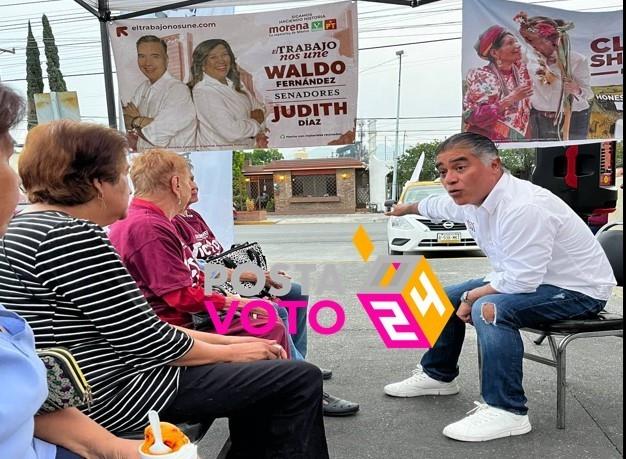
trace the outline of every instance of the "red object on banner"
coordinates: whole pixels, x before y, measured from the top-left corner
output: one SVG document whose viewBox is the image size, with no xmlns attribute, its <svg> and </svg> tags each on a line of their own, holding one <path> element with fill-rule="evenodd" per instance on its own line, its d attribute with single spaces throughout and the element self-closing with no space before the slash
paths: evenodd
<svg viewBox="0 0 626 459">
<path fill-rule="evenodd" d="M 565 153 L 566 159 L 567 160 L 566 167 L 565 183 L 568 187 L 576 189 L 578 188 L 578 177 L 576 173 L 576 169 L 577 157 L 579 152 L 577 144 L 572 146 L 568 147 Z"/>
</svg>

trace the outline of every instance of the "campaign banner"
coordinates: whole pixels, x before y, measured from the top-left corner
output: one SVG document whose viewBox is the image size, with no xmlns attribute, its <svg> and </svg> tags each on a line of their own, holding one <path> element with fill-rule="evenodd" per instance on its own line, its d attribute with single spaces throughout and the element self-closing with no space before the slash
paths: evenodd
<svg viewBox="0 0 626 459">
<path fill-rule="evenodd" d="M 530 147 L 613 139 L 622 132 L 623 114 L 623 17 L 621 11 L 597 12 L 580 12 L 557 9 L 533 4 L 496 0 L 464 0 L 463 11 L 462 73 L 463 77 L 463 130 L 480 133 L 499 143 L 515 143 Z"/>
<path fill-rule="evenodd" d="M 181 151 L 196 151 L 353 144 L 357 109 L 357 43 L 356 6 L 351 1 L 270 12 L 224 16 L 122 20 L 110 22 L 109 30 L 116 66 L 120 98 L 125 124 L 131 143 L 137 151 L 155 147 L 165 147 Z"/>
</svg>

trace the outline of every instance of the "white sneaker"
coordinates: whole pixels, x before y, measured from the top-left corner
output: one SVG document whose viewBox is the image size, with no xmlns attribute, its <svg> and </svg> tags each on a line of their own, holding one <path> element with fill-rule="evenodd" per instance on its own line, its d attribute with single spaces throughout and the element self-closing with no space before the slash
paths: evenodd
<svg viewBox="0 0 626 459">
<path fill-rule="evenodd" d="M 456 379 L 448 383 L 435 380 L 424 373 L 421 365 L 417 365 L 416 369 L 412 371 L 412 376 L 400 382 L 389 384 L 384 387 L 385 394 L 396 397 L 413 397 L 427 395 L 451 395 L 459 393 L 459 388 Z"/>
<path fill-rule="evenodd" d="M 463 419 L 447 426 L 443 429 L 443 434 L 450 438 L 462 441 L 475 442 L 486 441 L 511 436 L 524 434 L 531 431 L 531 425 L 527 415 L 518 415 L 508 411 L 493 407 L 483 403 L 478 402 L 474 402 L 477 406 L 466 414 L 470 415 Z"/>
</svg>

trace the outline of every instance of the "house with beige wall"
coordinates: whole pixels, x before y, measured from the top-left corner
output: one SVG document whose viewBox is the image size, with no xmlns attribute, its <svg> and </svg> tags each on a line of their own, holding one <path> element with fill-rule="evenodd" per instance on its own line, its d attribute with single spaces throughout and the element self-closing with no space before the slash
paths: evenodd
<svg viewBox="0 0 626 459">
<path fill-rule="evenodd" d="M 244 165 L 243 173 L 246 178 L 249 197 L 259 203 L 259 207 L 263 207 L 272 198 L 275 213 L 282 214 L 353 213 L 361 209 L 365 210 L 369 199 L 367 170 L 363 161 L 347 158 L 327 158 L 321 159 L 279 160 L 261 166 Z"/>
</svg>

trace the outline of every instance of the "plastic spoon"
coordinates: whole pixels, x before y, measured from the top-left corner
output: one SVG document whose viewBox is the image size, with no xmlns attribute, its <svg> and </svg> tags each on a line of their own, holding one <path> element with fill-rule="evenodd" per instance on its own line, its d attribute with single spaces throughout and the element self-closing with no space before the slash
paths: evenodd
<svg viewBox="0 0 626 459">
<path fill-rule="evenodd" d="M 160 421 L 158 413 L 152 409 L 148 413 L 149 420 L 152 430 L 154 437 L 154 443 L 149 449 L 150 454 L 165 454 L 171 452 L 171 448 L 164 444 L 162 437 L 162 434 L 160 426 Z"/>
</svg>

